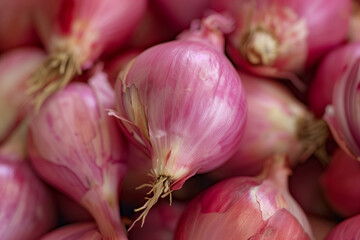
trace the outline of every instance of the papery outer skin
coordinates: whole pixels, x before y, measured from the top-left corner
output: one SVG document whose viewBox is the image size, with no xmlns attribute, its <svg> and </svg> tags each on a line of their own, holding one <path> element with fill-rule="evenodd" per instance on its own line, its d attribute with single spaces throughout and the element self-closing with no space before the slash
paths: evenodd
<svg viewBox="0 0 360 240">
<path fill-rule="evenodd" d="M 133 122 L 130 104 L 126 98 L 130 97 L 129 92 L 133 90 L 131 97 L 138 97 L 139 102 L 132 102 L 144 106 L 145 116 L 139 116 L 147 118 L 145 125 L 138 125 L 143 135 L 148 130 L 148 136 L 147 149 L 152 158 L 152 163 L 155 174 L 170 176 L 176 185 L 172 185 L 173 190 L 179 189 L 186 179 L 198 172 L 205 172 L 213 169 L 222 164 L 233 152 L 242 135 L 247 111 L 244 93 L 237 73 L 229 61 L 219 51 L 201 43 L 184 40 L 179 40 L 157 45 L 145 51 L 137 57 L 123 77 L 118 80 L 116 88 L 117 100 L 117 109 L 122 117 Z M 143 111 L 140 109 L 132 109 L 136 111 Z"/>
<path fill-rule="evenodd" d="M 154 0 L 152 3 L 153 6 L 157 11 L 170 26 L 178 31 L 183 30 L 189 27 L 191 22 L 195 19 L 198 19 L 204 16 L 204 11 L 208 9 L 210 0 L 185 0 L 181 1 L 175 0 Z"/>
<path fill-rule="evenodd" d="M 268 239 L 310 239 L 311 230 L 304 214 L 301 209 L 291 197 L 289 193 L 283 195 L 287 190 L 280 190 L 279 186 L 271 180 L 265 180 L 263 181 L 248 177 L 238 177 L 225 180 L 213 186 L 202 193 L 187 206 L 181 218 L 176 231 L 175 240 L 194 239 L 259 239 L 262 234 L 267 233 Z M 299 218 L 298 221 L 292 214 Z M 299 221 L 303 223 L 304 229 Z M 284 238 L 278 238 L 282 236 L 287 236 Z"/>
<path fill-rule="evenodd" d="M 30 97 L 25 92 L 27 87 L 27 83 L 31 75 L 41 64 L 45 58 L 45 54 L 41 49 L 28 47 L 30 48 L 20 48 L 6 52 L 0 56 L 0 113 L 1 117 L 0 126 L 0 144 L 10 135 L 26 114 L 30 101 Z"/>
<path fill-rule="evenodd" d="M 111 59 L 106 63 L 104 71 L 108 74 L 109 78 L 109 81 L 112 86 L 114 86 L 119 74 L 126 66 L 132 60 L 138 55 L 142 52 L 141 51 L 140 49 L 130 49 L 130 50 L 123 52 L 117 56 Z"/>
<path fill-rule="evenodd" d="M 302 103 L 293 97 L 289 91 L 278 83 L 270 79 L 252 76 L 240 71 L 239 72 L 245 90 L 248 107 L 247 121 L 244 135 L 235 152 L 225 164 L 213 172 L 213 176 L 221 179 L 233 176 L 247 175 L 252 176 L 260 173 L 264 167 L 266 160 L 276 154 L 287 154 L 292 165 L 294 165 L 300 161 L 300 157 L 303 152 L 303 145 L 297 136 L 298 120 L 302 118 L 309 118 L 310 114 Z"/>
<path fill-rule="evenodd" d="M 47 234 L 41 238 L 39 239 L 42 240 L 102 240 L 103 238 L 99 232 L 96 226 L 96 224 L 89 222 L 87 223 L 79 223 L 65 226 L 55 230 L 50 233 Z"/>
<path fill-rule="evenodd" d="M 335 83 L 332 99 L 332 105 L 327 106 L 325 111 L 324 118 L 327 122 L 334 138 L 340 147 L 347 153 L 360 161 L 360 124 L 359 126 L 360 118 L 360 106 L 359 101 L 360 91 L 360 58 L 356 58 L 351 64 L 340 80 Z"/>
<path fill-rule="evenodd" d="M 56 225 L 57 218 L 54 204 L 50 193 L 46 187 L 38 178 L 27 163 L 19 161 L 18 162 L 8 161 L 5 156 L 0 156 L 0 191 L 1 195 L 0 204 L 0 235 L 2 240 L 22 240 L 27 239 L 32 240 L 36 240 Z"/>
<path fill-rule="evenodd" d="M 321 177 L 325 171 L 325 167 L 315 158 L 310 158 L 305 162 L 299 165 L 294 169 L 292 174 L 289 179 L 289 186 L 290 192 L 294 198 L 304 210 L 305 212 L 315 214 L 321 216 L 331 217 L 333 213 L 329 205 L 326 200 L 323 192 L 323 188 L 321 184 Z"/>
<path fill-rule="evenodd" d="M 325 239 L 326 240 L 347 240 L 351 239 L 358 240 L 360 235 L 360 214 L 355 216 L 347 219 L 343 221 L 337 225 L 335 227 L 329 234 Z"/>
<path fill-rule="evenodd" d="M 360 191 L 356 187 L 360 182 L 360 163 L 340 149 L 337 149 L 333 155 L 330 164 L 327 169 L 322 178 L 322 185 L 325 192 L 326 197 L 337 212 L 346 217 L 352 216 L 360 213 L 360 204 L 358 200 L 360 197 Z"/>
<path fill-rule="evenodd" d="M 181 215 L 184 210 L 186 205 L 183 203 L 177 202 L 173 202 L 171 206 L 166 202 L 162 202 L 157 205 L 152 209 L 147 217 L 147 224 L 142 228 L 137 224 L 129 233 L 129 239 L 136 240 L 145 240 L 143 239 L 152 240 L 173 240 L 174 238 L 176 227 Z"/>
<path fill-rule="evenodd" d="M 253 66 L 253 70 L 251 65 L 245 66 L 246 62 L 242 62 L 242 67 L 262 75 L 273 76 L 279 75 L 279 71 L 299 71 L 303 70 L 305 66 L 311 66 L 325 53 L 345 40 L 347 36 L 348 27 L 348 23 L 351 11 L 351 0 L 344 1 L 340 0 L 323 1 L 301 0 L 260 0 L 252 1 L 228 0 L 224 1 L 216 0 L 212 0 L 212 8 L 218 11 L 226 10 L 232 12 L 237 18 L 238 24 L 241 20 L 241 17 L 247 16 L 249 12 L 245 9 L 245 14 L 241 13 L 241 9 L 244 9 L 244 5 L 254 4 L 256 14 L 262 6 L 266 9 L 271 9 L 270 5 L 274 5 L 282 7 L 287 7 L 293 11 L 301 20 L 305 21 L 307 32 L 306 42 L 299 42 L 296 44 L 297 48 L 305 47 L 305 52 L 297 54 L 291 55 L 276 64 L 266 67 Z M 305 64 L 296 59 L 303 55 L 306 59 Z M 239 53 L 236 57 L 240 57 Z M 327 24 L 330 22 L 334 24 Z"/>
<path fill-rule="evenodd" d="M 67 50 L 73 51 L 80 63 L 82 67 L 86 67 L 90 64 L 104 52 L 112 51 L 116 48 L 122 47 L 130 37 L 145 11 L 146 5 L 146 0 L 137 0 L 133 1 L 123 0 L 57 0 L 53 1 L 39 0 L 37 6 L 36 17 L 35 15 L 37 31 L 42 42 L 50 53 Z"/>
<path fill-rule="evenodd" d="M 312 82 L 309 93 L 309 105 L 311 110 L 319 117 L 323 115 L 325 111 L 326 106 L 332 103 L 333 90 L 335 85 L 344 75 L 348 69 L 350 65 L 356 58 L 360 57 L 360 43 L 356 43 L 347 44 L 332 51 L 328 54 L 324 58 L 318 68 L 315 76 Z"/>
<path fill-rule="evenodd" d="M 0 4 L 0 51 L 4 51 L 15 48 L 23 46 L 34 45 L 38 43 L 38 39 L 35 33 L 33 18 L 32 14 L 34 5 L 37 0 L 15 0 L 13 1 L 1 1 Z"/>
<path fill-rule="evenodd" d="M 125 174 L 126 168 L 126 147 L 115 120 L 108 116 L 104 109 L 114 108 L 114 94 L 108 82 L 104 73 L 98 72 L 89 81 L 90 86 L 84 83 L 72 83 L 63 90 L 55 94 L 45 102 L 39 112 L 31 115 L 30 122 L 29 151 L 32 163 L 39 175 L 49 183 L 81 204 L 91 212 L 98 224 L 100 231 L 103 230 L 100 224 L 115 226 L 119 239 L 126 239 L 125 234 L 120 222 L 118 203 L 119 186 Z"/>
</svg>

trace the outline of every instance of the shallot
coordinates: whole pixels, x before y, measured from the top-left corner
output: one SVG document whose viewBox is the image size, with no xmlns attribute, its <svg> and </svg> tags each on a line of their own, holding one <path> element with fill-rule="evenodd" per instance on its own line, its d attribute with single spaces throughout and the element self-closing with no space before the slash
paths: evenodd
<svg viewBox="0 0 360 240">
<path fill-rule="evenodd" d="M 145 10 L 146 4 L 146 0 L 100 0 L 37 0 L 35 16 L 37 30 L 41 39 L 49 54 L 48 58 L 33 76 L 30 83 L 29 91 L 35 98 L 35 105 L 38 109 L 43 101 L 49 96 L 57 90 L 62 88 L 67 85 L 74 75 L 81 74 L 82 70 L 89 68 L 100 55 L 106 52 L 122 47 L 130 37 L 133 31 L 139 22 Z"/>
<path fill-rule="evenodd" d="M 32 163 L 38 174 L 49 183 L 65 193 L 84 207 L 93 215 L 101 233 L 105 239 L 126 239 L 125 230 L 121 223 L 118 202 L 119 187 L 126 170 L 126 147 L 118 129 L 115 120 L 107 115 L 105 109 L 114 107 L 114 93 L 110 86 L 104 73 L 98 71 L 89 81 L 89 85 L 82 83 L 72 83 L 67 87 L 51 96 L 40 109 L 38 113 L 33 113 L 30 117 L 29 152 Z"/>
<path fill-rule="evenodd" d="M 142 224 L 150 209 L 157 202 L 160 197 L 170 196 L 171 202 L 171 192 L 181 188 L 186 180 L 197 173 L 210 171 L 225 162 L 234 151 L 241 138 L 244 128 L 247 108 L 244 91 L 239 77 L 235 69 L 223 53 L 224 39 L 221 30 L 225 31 L 230 30 L 232 21 L 226 16 L 215 14 L 207 17 L 201 22 L 196 22 L 192 25 L 192 29 L 181 34 L 178 40 L 157 45 L 143 52 L 132 61 L 122 73 L 118 79 L 116 88 L 117 102 L 117 111 L 110 112 L 120 119 L 121 125 L 127 136 L 131 140 L 150 157 L 152 164 L 151 172 L 153 179 L 153 183 L 142 185 L 151 187 L 153 196 L 137 211 L 144 210 L 138 220 L 142 219 Z"/>
<path fill-rule="evenodd" d="M 325 121 L 316 119 L 303 103 L 296 99 L 288 89 L 273 80 L 254 76 L 239 71 L 245 91 L 248 107 L 247 123 L 244 135 L 241 141 L 237 147 L 236 153 L 219 169 L 215 170 L 213 175 L 219 178 L 224 178 L 232 176 L 249 175 L 255 175 L 260 173 L 264 166 L 266 160 L 276 154 L 287 154 L 292 167 L 304 160 L 314 152 L 325 160 L 327 157 L 324 148 L 328 134 L 328 130 Z"/>
<path fill-rule="evenodd" d="M 233 61 L 238 65 L 256 74 L 280 78 L 288 78 L 292 76 L 290 73 L 301 73 L 309 66 L 313 66 L 316 61 L 328 51 L 346 40 L 348 32 L 350 13 L 351 15 L 351 0 L 265 0 L 213 0 L 212 7 L 216 10 L 226 10 L 231 12 L 235 17 L 237 25 L 236 29 L 229 37 L 228 53 Z"/>
<path fill-rule="evenodd" d="M 304 213 L 300 207 L 291 196 L 287 188 L 287 178 L 290 171 L 284 167 L 284 158 L 281 156 L 275 156 L 271 164 L 264 169 L 264 172 L 257 177 L 237 177 L 224 180 L 206 190 L 194 199 L 190 203 L 186 208 L 178 224 L 175 237 L 176 240 L 201 240 L 205 239 L 209 240 L 228 239 L 265 239 L 288 240 L 313 239 L 309 223 Z"/>
</svg>

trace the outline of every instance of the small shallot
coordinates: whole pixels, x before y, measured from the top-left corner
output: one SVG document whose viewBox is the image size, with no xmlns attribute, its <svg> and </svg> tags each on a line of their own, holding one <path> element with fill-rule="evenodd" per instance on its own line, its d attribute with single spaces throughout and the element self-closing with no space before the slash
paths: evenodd
<svg viewBox="0 0 360 240">
<path fill-rule="evenodd" d="M 244 91 L 238 74 L 223 52 L 224 42 L 222 31 L 231 30 L 232 20 L 225 16 L 215 14 L 205 18 L 202 22 L 196 21 L 192 26 L 191 30 L 181 34 L 177 40 L 157 45 L 145 51 L 132 61 L 121 74 L 117 82 L 116 90 L 117 100 L 117 111 L 110 112 L 119 118 L 123 129 L 128 137 L 149 156 L 153 166 L 149 171 L 152 175 L 154 182 L 142 185 L 152 188 L 150 192 L 153 196 L 137 211 L 144 210 L 139 217 L 143 222 L 151 207 L 155 205 L 159 198 L 169 196 L 173 190 L 180 189 L 186 180 L 197 173 L 210 171 L 225 162 L 230 155 L 234 153 L 243 133 L 245 123 L 247 108 Z"/>
<path fill-rule="evenodd" d="M 66 194 L 86 208 L 93 216 L 104 239 L 126 239 L 125 230 L 120 220 L 119 201 L 118 197 L 120 184 L 125 174 L 126 168 L 126 148 L 115 120 L 107 115 L 105 109 L 114 107 L 114 93 L 110 86 L 104 73 L 98 71 L 89 81 L 89 85 L 84 83 L 73 83 L 50 97 L 40 109 L 38 113 L 33 113 L 30 117 L 29 152 L 33 166 L 41 177 L 49 183 Z"/>
<path fill-rule="evenodd" d="M 89 68 L 100 55 L 123 46 L 130 37 L 145 11 L 146 4 L 146 0 L 65 0 L 38 0 L 35 13 L 36 25 L 40 38 L 47 50 L 49 54 L 48 58 L 33 76 L 30 83 L 29 91 L 34 96 L 36 101 L 35 105 L 38 109 L 42 102 L 55 91 L 64 87 L 69 83 L 74 75 L 81 74 L 82 70 Z"/>
<path fill-rule="evenodd" d="M 270 165 L 265 168 L 263 173 L 257 177 L 238 177 L 225 180 L 211 187 L 192 200 L 185 210 L 178 224 L 175 237 L 175 240 L 194 240 L 243 239 L 302 240 L 313 239 L 309 223 L 303 211 L 291 196 L 287 188 L 287 179 L 290 171 L 284 167 L 284 158 L 281 156 L 276 156 Z"/>
</svg>

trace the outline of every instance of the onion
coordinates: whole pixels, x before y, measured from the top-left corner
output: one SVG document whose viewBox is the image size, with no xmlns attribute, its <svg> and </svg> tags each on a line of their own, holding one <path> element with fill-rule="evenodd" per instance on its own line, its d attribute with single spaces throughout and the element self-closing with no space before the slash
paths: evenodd
<svg viewBox="0 0 360 240">
<path fill-rule="evenodd" d="M 336 82 L 344 80 L 344 75 L 347 70 L 356 58 L 360 57 L 360 43 L 350 43 L 336 49 L 330 52 L 323 60 L 318 68 L 309 91 L 309 101 L 310 109 L 319 117 L 323 115 L 325 111 L 326 106 L 332 103 L 333 99 L 333 90 Z"/>
<path fill-rule="evenodd" d="M 34 5 L 37 0 L 16 0 L 12 1 L 1 1 L 0 4 L 0 51 L 3 51 L 18 47 L 29 45 L 33 45 L 38 43 L 38 39 L 35 33 L 34 24 L 32 14 L 34 10 Z"/>
<path fill-rule="evenodd" d="M 176 0 L 153 0 L 152 5 L 157 11 L 172 28 L 178 30 L 176 31 L 183 30 L 189 27 L 192 20 L 197 19 L 203 17 L 203 13 L 209 6 L 210 0 L 184 0 L 180 1 Z"/>
<path fill-rule="evenodd" d="M 18 49 L 6 52 L 0 56 L 0 113 L 1 117 L 0 124 L 0 144 L 4 143 L 11 135 L 18 125 L 19 125 L 26 114 L 29 106 L 30 98 L 26 93 L 26 85 L 32 73 L 40 66 L 42 61 L 45 59 L 45 55 L 42 50 L 35 48 L 18 48 Z"/>
<path fill-rule="evenodd" d="M 175 202 L 170 206 L 164 202 L 162 202 L 153 208 L 151 212 L 148 215 L 147 219 L 149 223 L 142 228 L 135 226 L 132 231 L 129 232 L 129 239 L 136 240 L 145 240 L 143 239 L 152 240 L 173 240 L 174 238 L 176 227 L 178 222 L 185 207 L 185 205 L 177 202 Z"/>
<path fill-rule="evenodd" d="M 107 81 L 105 74 L 98 72 L 89 81 L 90 86 L 84 83 L 73 83 L 63 90 L 53 95 L 43 105 L 38 113 L 32 113 L 30 120 L 29 153 L 33 164 L 38 174 L 50 184 L 65 193 L 83 206 L 91 213 L 98 225 L 100 231 L 105 239 L 126 239 L 125 233 L 120 218 L 118 202 L 118 196 L 120 183 L 125 173 L 125 146 L 115 121 L 106 114 L 105 108 L 113 108 L 114 100 L 114 93 Z"/>
<path fill-rule="evenodd" d="M 318 160 L 319 159 L 311 158 L 304 163 L 297 166 L 294 170 L 292 174 L 289 179 L 289 184 L 290 192 L 294 198 L 304 210 L 305 212 L 314 214 L 322 216 L 332 217 L 333 214 L 331 209 L 326 200 L 321 183 L 321 178 L 326 169 L 322 166 Z"/>
<path fill-rule="evenodd" d="M 351 11 L 351 0 L 320 0 L 316 1 L 308 0 L 229 0 L 225 1 L 221 0 L 213 0 L 212 7 L 216 10 L 226 10 L 232 12 L 236 19 L 237 25 L 236 29 L 229 37 L 229 45 L 228 52 L 232 60 L 238 65 L 256 74 L 281 78 L 287 78 L 292 76 L 289 73 L 300 73 L 304 70 L 306 66 L 312 66 L 322 55 L 342 42 L 346 39 L 348 31 L 349 20 Z"/>
<path fill-rule="evenodd" d="M 93 223 L 77 223 L 79 224 L 74 224 L 65 226 L 61 228 L 57 229 L 50 233 L 39 239 L 41 240 L 102 240 L 103 238 L 100 234 L 95 224 Z"/>
<path fill-rule="evenodd" d="M 329 125 L 335 139 L 341 148 L 349 154 L 356 158 L 360 161 L 360 113 L 359 95 L 360 73 L 360 58 L 357 58 L 340 80 L 335 83 L 333 94 L 332 105 L 327 106 L 324 118 L 325 118 Z"/>
<path fill-rule="evenodd" d="M 196 21 L 191 30 L 181 34 L 178 40 L 154 46 L 140 54 L 122 73 L 118 80 L 116 88 L 118 114 L 112 111 L 112 115 L 117 115 L 127 136 L 149 155 L 152 161 L 152 167 L 150 171 L 153 177 L 153 183 L 144 185 L 152 188 L 153 196 L 149 198 L 145 205 L 137 210 L 145 210 L 140 216 L 144 222 L 147 213 L 160 197 L 171 196 L 171 192 L 180 188 L 186 180 L 197 173 L 210 171 L 223 163 L 234 151 L 243 133 L 247 107 L 243 90 L 238 74 L 223 53 L 223 36 L 219 30 L 228 30 L 231 25 L 230 19 L 220 15 L 211 15 L 202 21 L 201 26 L 196 26 Z"/>
<path fill-rule="evenodd" d="M 42 102 L 50 95 L 57 90 L 62 88 L 68 84 L 76 73 L 80 74 L 83 69 L 89 68 L 98 57 L 102 54 L 123 46 L 130 37 L 133 31 L 139 22 L 145 10 L 146 0 L 138 0 L 134 1 L 122 0 L 57 0 L 53 1 L 43 0 L 38 0 L 36 16 L 37 29 L 42 41 L 49 53 L 49 57 L 44 63 L 31 80 L 31 86 L 29 90 L 34 96 L 36 101 L 36 107 L 39 108 Z"/>
<path fill-rule="evenodd" d="M 0 235 L 2 240 L 22 240 L 26 239 L 31 240 L 35 240 L 55 226 L 56 222 L 55 206 L 54 205 L 50 194 L 44 185 L 32 171 L 28 164 L 23 161 L 13 162 L 15 161 L 8 161 L 7 156 L 0 156 L 0 191 L 1 195 L 0 204 Z"/>
<path fill-rule="evenodd" d="M 211 187 L 192 200 L 185 210 L 178 224 L 175 237 L 176 240 L 225 239 L 266 239 L 289 240 L 312 239 L 312 233 L 308 222 L 304 213 L 289 193 L 287 187 L 287 178 L 290 171 L 284 167 L 284 158 L 280 156 L 276 156 L 272 162 L 271 166 L 267 166 L 262 174 L 256 178 L 252 177 L 238 177 L 225 180 Z"/>
<path fill-rule="evenodd" d="M 237 148 L 236 152 L 225 165 L 215 171 L 213 175 L 219 178 L 224 178 L 232 176 L 248 175 L 252 176 L 260 173 L 264 166 L 266 160 L 276 154 L 287 154 L 292 166 L 305 159 L 314 152 L 318 155 L 325 159 L 323 148 L 328 134 L 328 130 L 325 121 L 315 119 L 302 103 L 293 97 L 289 90 L 272 80 L 253 76 L 240 72 L 239 73 L 243 83 L 246 95 L 248 107 L 247 123 L 244 136 Z"/>
<path fill-rule="evenodd" d="M 351 218 L 349 218 L 343 221 L 334 228 L 329 234 L 326 238 L 326 240 L 347 240 L 352 239 L 357 240 L 360 233 L 360 215 L 358 215 Z"/>
<path fill-rule="evenodd" d="M 356 186 L 360 183 L 360 163 L 355 159 L 340 149 L 339 149 L 332 155 L 331 163 L 328 167 L 322 178 L 322 184 L 327 197 L 332 206 L 340 213 L 344 216 L 352 216 L 360 213 L 360 204 L 358 200 L 360 197 L 360 191 L 358 191 Z"/>
</svg>

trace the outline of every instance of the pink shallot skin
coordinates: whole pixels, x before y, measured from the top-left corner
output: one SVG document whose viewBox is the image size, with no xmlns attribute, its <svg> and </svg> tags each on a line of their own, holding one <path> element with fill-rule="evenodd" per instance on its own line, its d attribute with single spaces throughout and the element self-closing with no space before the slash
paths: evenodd
<svg viewBox="0 0 360 240">
<path fill-rule="evenodd" d="M 235 30 L 229 37 L 229 43 L 228 48 L 230 57 L 238 65 L 250 71 L 259 75 L 282 78 L 291 77 L 290 73 L 300 74 L 307 67 L 313 66 L 322 55 L 346 40 L 351 10 L 351 0 L 320 0 L 316 1 L 308 0 L 224 0 L 212 0 L 212 8 L 218 11 L 228 11 L 232 13 L 236 20 L 237 26 Z M 246 36 L 250 30 L 250 45 L 246 46 L 249 41 L 245 41 Z M 327 24 L 330 22 L 334 24 Z"/>
<path fill-rule="evenodd" d="M 336 49 L 327 54 L 320 64 L 318 68 L 309 90 L 309 105 L 311 110 L 319 117 L 324 115 L 326 106 L 332 103 L 333 99 L 333 92 L 336 82 L 340 81 L 348 70 L 350 66 L 356 58 L 360 57 L 360 43 L 354 42 L 355 43 L 350 43 Z"/>
<path fill-rule="evenodd" d="M 223 47 L 222 34 L 216 28 L 222 25 L 223 17 L 214 15 L 204 24 L 210 24 L 188 32 L 178 40 L 157 45 L 141 53 L 128 67 L 119 78 L 116 86 L 117 106 L 123 127 L 128 136 L 152 158 L 153 177 L 161 176 L 168 177 L 171 183 L 171 190 L 178 190 L 187 179 L 196 173 L 207 172 L 221 165 L 234 151 L 243 133 L 247 110 L 244 92 L 237 72 L 222 52 Z"/>
<path fill-rule="evenodd" d="M 34 22 L 32 14 L 34 10 L 34 6 L 37 0 L 15 0 L 11 1 L 0 1 L 0 51 L 5 51 L 16 48 L 25 46 L 38 45 L 39 40 L 35 32 Z"/>
<path fill-rule="evenodd" d="M 7 138 L 9 138 L 29 110 L 31 101 L 30 95 L 26 94 L 27 84 L 31 75 L 41 64 L 45 58 L 45 54 L 42 49 L 31 47 L 26 47 L 8 51 L 0 55 L 0 113 L 1 117 L 0 124 L 0 141 L 1 145 Z"/>
<path fill-rule="evenodd" d="M 360 231 L 360 215 L 356 215 L 343 221 L 337 225 L 332 230 L 326 237 L 325 240 L 347 240 L 352 239 L 357 240 L 359 239 Z"/>
<path fill-rule="evenodd" d="M 313 239 L 310 226 L 303 211 L 291 196 L 287 189 L 287 178 L 290 171 L 282 166 L 277 166 L 275 164 L 270 168 L 268 173 L 265 172 L 257 178 L 251 177 L 238 177 L 225 180 L 211 187 L 192 200 L 185 210 L 178 224 L 175 236 L 175 240 L 196 240 L 207 239 L 211 240 L 224 239 L 267 239 L 288 240 Z"/>
<path fill-rule="evenodd" d="M 36 240 L 55 226 L 57 218 L 54 204 L 50 193 L 46 186 L 38 178 L 27 163 L 22 160 L 17 161 L 9 160 L 4 156 L 0 156 L 0 213 L 0 235 L 2 240 Z"/>
<path fill-rule="evenodd" d="M 85 222 L 87 223 L 79 223 L 65 226 L 55 230 L 51 232 L 40 238 L 40 240 L 102 240 L 104 239 L 99 232 L 99 231 L 96 226 L 96 224 L 89 222 Z"/>
<path fill-rule="evenodd" d="M 262 170 L 266 161 L 275 154 L 287 154 L 291 165 L 294 166 L 303 159 L 304 149 L 303 142 L 298 138 L 297 133 L 299 127 L 298 122 L 301 119 L 309 119 L 311 115 L 302 103 L 292 96 L 291 92 L 274 80 L 264 78 L 250 75 L 240 71 L 239 72 L 245 90 L 248 107 L 247 122 L 244 135 L 241 141 L 238 145 L 236 151 L 224 165 L 217 169 L 212 174 L 214 177 L 222 179 L 233 176 L 243 176 L 241 175 L 253 176 L 259 174 Z"/>
<path fill-rule="evenodd" d="M 100 231 L 105 239 L 126 239 L 126 235 L 120 219 L 118 201 L 119 187 L 126 171 L 126 147 L 115 120 L 107 115 L 105 109 L 114 108 L 114 93 L 104 73 L 98 71 L 89 81 L 89 85 L 84 83 L 72 83 L 62 91 L 58 92 L 49 98 L 37 113 L 33 113 L 30 118 L 29 152 L 32 163 L 39 175 L 49 183 L 68 195 L 82 205 L 91 213 L 98 225 Z"/>
<path fill-rule="evenodd" d="M 78 60 L 81 66 L 86 68 L 89 65 L 104 52 L 111 51 L 124 45 L 131 35 L 145 11 L 146 4 L 146 0 L 136 0 L 132 1 L 124 0 L 58 0 L 52 1 L 42 0 L 38 0 L 36 11 L 36 25 L 38 33 L 42 41 L 49 53 L 55 53 L 59 51 L 72 51 Z"/>
</svg>

